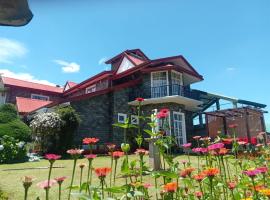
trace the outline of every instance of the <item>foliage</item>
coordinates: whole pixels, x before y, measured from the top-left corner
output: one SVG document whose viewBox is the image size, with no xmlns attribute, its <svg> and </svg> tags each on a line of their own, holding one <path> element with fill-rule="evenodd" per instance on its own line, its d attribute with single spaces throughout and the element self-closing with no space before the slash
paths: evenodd
<svg viewBox="0 0 270 200">
<path fill-rule="evenodd" d="M 5 135 L 0 140 L 0 163 L 9 163 L 25 161 L 26 157 L 26 152 L 25 143 L 21 141 L 17 140 L 12 137 Z"/>
<path fill-rule="evenodd" d="M 78 127 L 81 121 L 79 116 L 74 109 L 70 106 L 66 106 L 64 107 L 58 107 L 56 110 L 56 112 L 60 117 L 62 121 L 61 127 L 60 129 L 59 140 L 61 141 L 61 145 L 59 145 L 59 150 L 57 150 L 61 153 L 64 153 L 66 149 L 68 149 L 72 147 L 72 145 L 74 138 L 74 134 Z"/>
<path fill-rule="evenodd" d="M 30 139 L 31 131 L 29 127 L 23 122 L 22 122 L 17 113 L 17 111 L 14 105 L 12 104 L 5 104 L 1 106 L 0 107 L 0 137 L 2 137 L 5 135 L 7 135 L 15 138 L 16 139 L 24 141 L 28 141 Z"/>
<path fill-rule="evenodd" d="M 62 121 L 58 113 L 50 112 L 52 113 L 41 113 L 35 116 L 33 120 L 30 123 L 30 128 L 31 126 L 33 132 L 33 136 L 40 145 L 41 149 L 42 152 L 46 152 L 48 151 L 55 150 L 56 144 L 59 138 L 59 135 L 60 129 L 62 125 Z"/>
</svg>

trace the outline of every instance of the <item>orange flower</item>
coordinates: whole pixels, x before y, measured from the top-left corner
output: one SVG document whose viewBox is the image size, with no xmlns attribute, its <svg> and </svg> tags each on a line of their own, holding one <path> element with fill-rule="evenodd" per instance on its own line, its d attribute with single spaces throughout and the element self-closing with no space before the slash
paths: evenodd
<svg viewBox="0 0 270 200">
<path fill-rule="evenodd" d="M 191 174 L 194 170 L 195 172 L 195 169 L 190 167 L 186 168 L 180 172 L 180 176 L 184 178 L 187 176 L 191 176 Z"/>
<path fill-rule="evenodd" d="M 200 182 L 207 176 L 205 174 L 201 173 L 199 174 L 193 176 L 193 177 L 196 181 Z"/>
<path fill-rule="evenodd" d="M 224 148 L 220 148 L 222 149 L 219 149 L 218 154 L 220 155 L 224 155 L 228 153 L 228 149 Z"/>
<path fill-rule="evenodd" d="M 220 171 L 216 168 L 209 168 L 203 171 L 203 172 L 208 178 L 212 178 L 218 174 L 219 172 Z"/>
<path fill-rule="evenodd" d="M 165 191 L 168 192 L 176 192 L 177 188 L 177 183 L 175 182 L 169 182 L 171 183 L 167 183 L 167 184 L 163 186 Z"/>
<path fill-rule="evenodd" d="M 98 138 L 84 138 L 83 140 L 83 144 L 88 144 L 89 145 L 97 143 L 99 140 Z"/>
<path fill-rule="evenodd" d="M 96 167 L 95 172 L 99 178 L 105 178 L 107 175 L 108 174 L 111 172 L 111 168 L 105 167 L 101 168 L 97 168 Z"/>
<path fill-rule="evenodd" d="M 270 197 L 270 189 L 263 189 L 259 190 L 260 193 L 268 197 Z"/>
</svg>

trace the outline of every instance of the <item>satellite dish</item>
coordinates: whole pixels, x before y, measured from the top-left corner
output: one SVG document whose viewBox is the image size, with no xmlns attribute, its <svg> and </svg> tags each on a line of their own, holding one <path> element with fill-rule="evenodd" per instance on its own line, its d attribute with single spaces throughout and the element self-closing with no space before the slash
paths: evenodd
<svg viewBox="0 0 270 200">
<path fill-rule="evenodd" d="M 9 26 L 22 26 L 28 24 L 31 20 L 33 16 L 33 15 L 30 9 L 29 8 L 27 0 L 0 0 L 0 25 Z"/>
</svg>

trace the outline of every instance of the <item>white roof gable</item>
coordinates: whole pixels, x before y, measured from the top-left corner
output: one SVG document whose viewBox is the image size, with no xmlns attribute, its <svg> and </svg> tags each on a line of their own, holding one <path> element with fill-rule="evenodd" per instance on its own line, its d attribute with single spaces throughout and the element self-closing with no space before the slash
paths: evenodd
<svg viewBox="0 0 270 200">
<path fill-rule="evenodd" d="M 120 65 L 118 69 L 117 74 L 121 73 L 125 71 L 134 67 L 134 64 L 129 60 L 125 57 L 124 57 L 121 64 Z"/>
</svg>

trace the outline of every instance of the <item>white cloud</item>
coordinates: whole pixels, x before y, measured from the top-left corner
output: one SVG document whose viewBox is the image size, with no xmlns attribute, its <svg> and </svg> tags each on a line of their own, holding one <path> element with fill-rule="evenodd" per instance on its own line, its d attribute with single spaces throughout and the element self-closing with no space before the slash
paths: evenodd
<svg viewBox="0 0 270 200">
<path fill-rule="evenodd" d="M 13 72 L 7 69 L 0 69 L 0 75 L 7 77 L 14 78 L 22 80 L 30 81 L 32 82 L 44 84 L 49 85 L 55 86 L 56 84 L 50 82 L 46 80 L 42 80 L 38 79 L 32 75 L 28 73 L 22 73 L 18 72 L 20 73 Z"/>
<path fill-rule="evenodd" d="M 229 67 L 225 69 L 228 71 L 235 71 L 237 69 L 233 67 Z"/>
<path fill-rule="evenodd" d="M 102 58 L 98 61 L 99 66 L 100 65 L 106 64 L 104 63 L 108 60 L 107 57 L 104 57 Z"/>
<path fill-rule="evenodd" d="M 74 62 L 69 62 L 71 63 L 61 60 L 54 60 L 54 62 L 62 66 L 62 71 L 65 73 L 72 73 L 79 72 L 80 69 L 80 65 Z"/>
<path fill-rule="evenodd" d="M 0 38 L 0 63 L 10 64 L 13 63 L 13 59 L 15 58 L 22 57 L 28 52 L 27 48 L 21 43 L 17 41 L 5 38 Z"/>
</svg>

